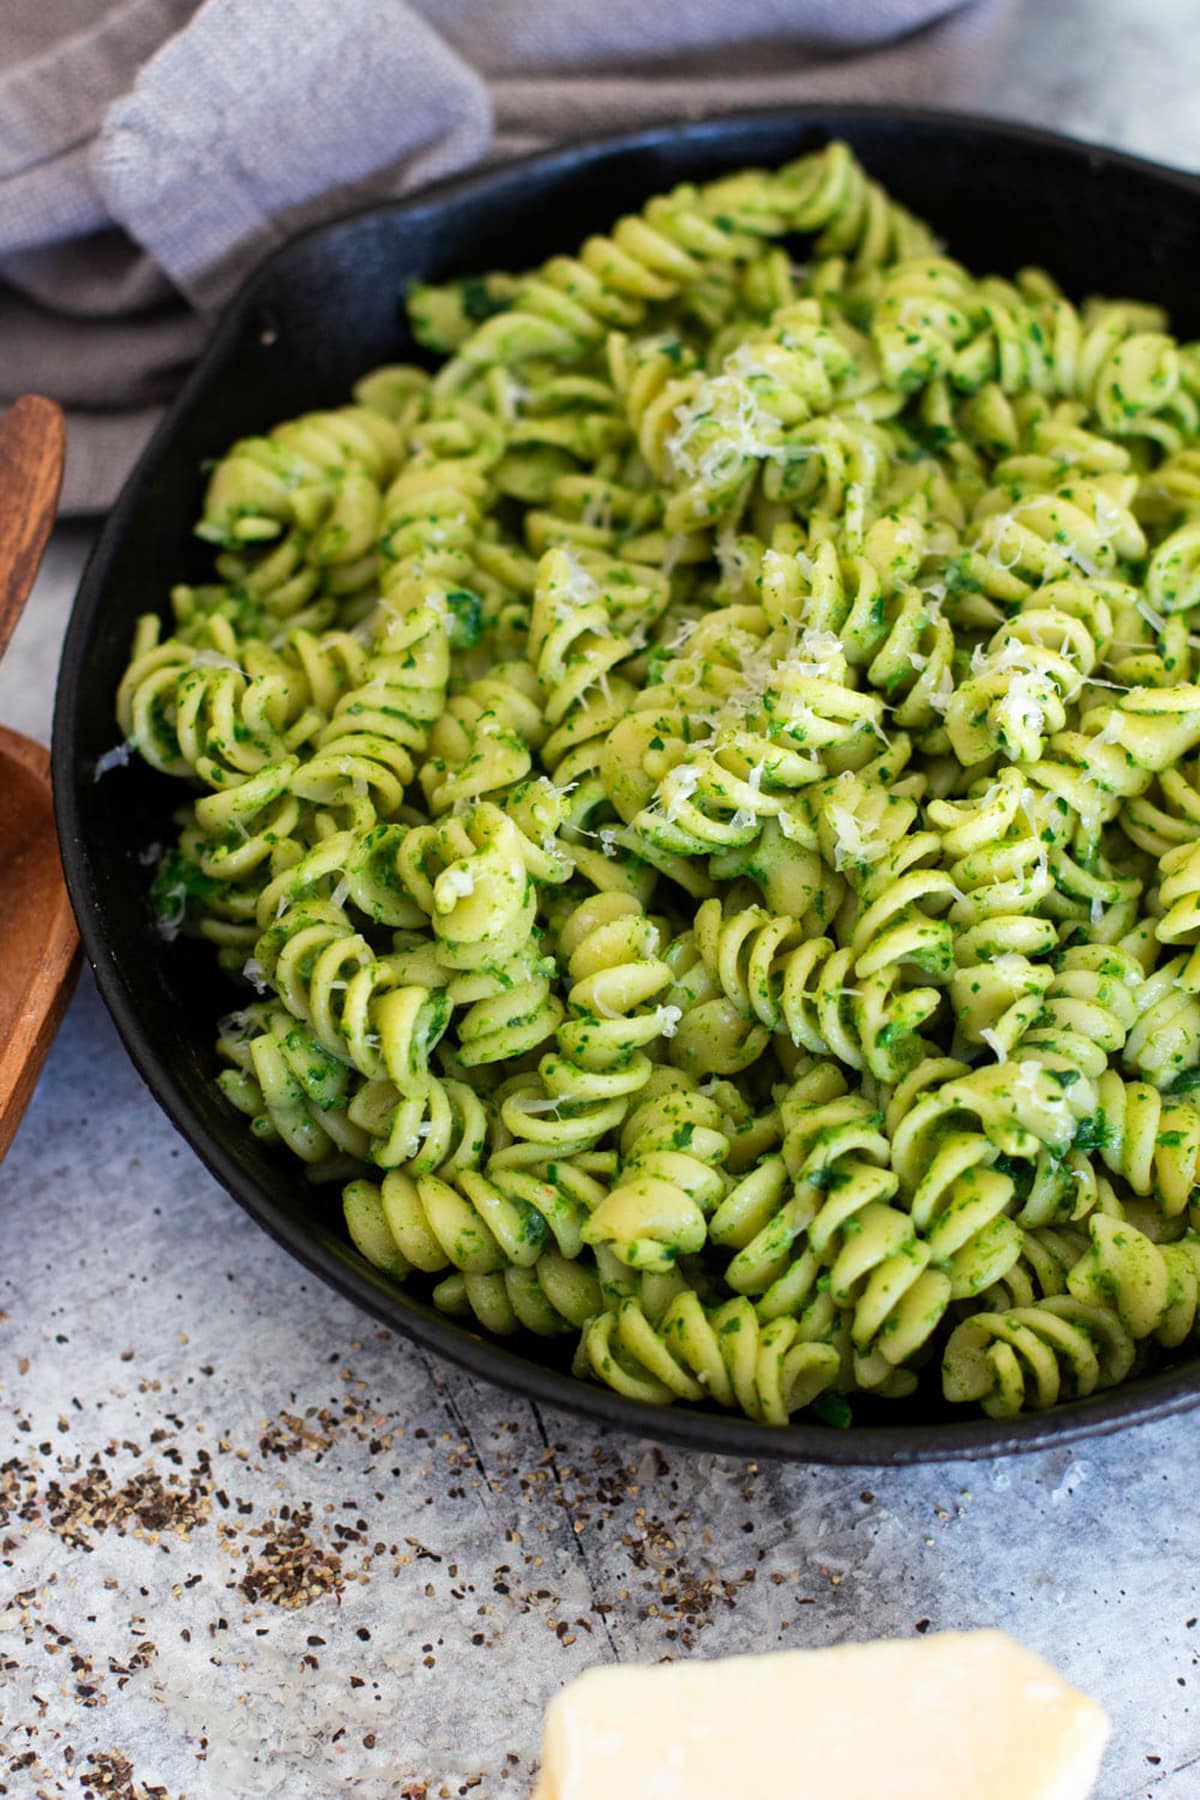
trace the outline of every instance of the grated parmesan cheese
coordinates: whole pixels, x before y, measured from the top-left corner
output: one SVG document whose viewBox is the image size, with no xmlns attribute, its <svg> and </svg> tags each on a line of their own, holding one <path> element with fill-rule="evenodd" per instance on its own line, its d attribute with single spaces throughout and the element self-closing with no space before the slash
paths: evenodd
<svg viewBox="0 0 1200 1800">
<path fill-rule="evenodd" d="M 194 652 L 189 667 L 211 668 L 229 670 L 239 674 L 244 673 L 239 664 L 229 657 L 213 649 L 202 649 Z"/>
<path fill-rule="evenodd" d="M 104 753 L 96 761 L 93 777 L 94 781 L 98 781 L 112 770 L 127 765 L 136 751 L 136 745 L 133 740 L 127 740 Z"/>
<path fill-rule="evenodd" d="M 266 972 L 260 961 L 255 957 L 250 957 L 243 966 L 243 976 L 255 989 L 261 995 L 270 991 L 266 978 Z"/>
<path fill-rule="evenodd" d="M 841 640 L 834 633 L 807 627 L 801 634 L 797 648 L 800 654 L 792 654 L 781 667 L 803 675 L 827 679 L 840 679 L 843 651 Z"/>
<path fill-rule="evenodd" d="M 1027 787 L 1022 790 L 1019 803 L 1028 825 L 1031 836 L 1037 845 L 1038 863 L 1038 873 L 1042 880 L 1048 880 L 1050 875 L 1048 853 L 1034 810 L 1036 796 L 1033 790 Z"/>
<path fill-rule="evenodd" d="M 448 867 L 437 879 L 436 886 L 439 906 L 452 906 L 457 900 L 467 898 L 475 891 L 476 881 L 474 872 L 464 862 Z"/>
<path fill-rule="evenodd" d="M 944 716 L 948 711 L 955 692 L 953 677 L 949 665 L 944 664 L 938 678 L 937 686 L 928 693 L 928 703 L 934 711 Z"/>
<path fill-rule="evenodd" d="M 755 709 L 769 691 L 777 687 L 786 665 L 777 663 L 770 651 L 760 644 L 742 649 L 741 657 L 741 683 L 728 697 L 728 708 L 749 711 Z"/>
<path fill-rule="evenodd" d="M 181 884 L 167 891 L 163 898 L 169 900 L 174 904 L 175 910 L 169 913 L 160 912 L 156 920 L 157 934 L 167 942 L 173 942 L 178 936 L 180 927 L 186 913 L 186 890 Z"/>
<path fill-rule="evenodd" d="M 716 556 L 723 580 L 733 582 L 746 571 L 748 560 L 731 526 L 727 524 L 722 527 L 715 541 Z"/>
<path fill-rule="evenodd" d="M 672 638 L 665 644 L 664 648 L 672 652 L 682 650 L 696 630 L 699 621 L 695 619 L 683 619 L 679 624 Z"/>
<path fill-rule="evenodd" d="M 676 534 L 668 539 L 662 563 L 662 574 L 669 580 L 678 564 L 681 556 L 687 545 L 686 537 Z"/>
<path fill-rule="evenodd" d="M 1010 741 L 1015 741 L 1027 730 L 1040 738 L 1045 732 L 1046 687 L 1043 678 L 1031 673 L 1014 673 L 1005 692 L 994 704 L 994 716 L 1001 731 Z"/>
<path fill-rule="evenodd" d="M 669 821 L 675 820 L 683 803 L 695 792 L 701 780 L 703 771 L 697 764 L 679 764 L 670 771 L 661 784 L 660 794 L 664 804 L 665 817 Z"/>
<path fill-rule="evenodd" d="M 573 549 L 566 547 L 563 551 L 563 556 L 568 568 L 568 581 L 557 591 L 557 595 L 573 607 L 585 606 L 601 597 L 601 591 L 597 583 L 581 562 Z"/>
<path fill-rule="evenodd" d="M 522 1111 L 530 1115 L 557 1112 L 562 1103 L 562 1096 L 544 1096 L 527 1098 L 523 1095 L 517 1097 Z"/>
<path fill-rule="evenodd" d="M 886 852 L 887 842 L 880 838 L 872 825 L 862 825 L 851 807 L 833 798 L 825 806 L 826 817 L 835 834 L 834 863 L 837 870 L 842 870 L 848 861 L 859 863 L 873 861 Z"/>
<path fill-rule="evenodd" d="M 239 1009 L 231 1012 L 218 1021 L 218 1034 L 222 1037 L 232 1037 L 243 1040 L 251 1023 L 251 1018 L 247 1011 Z"/>
<path fill-rule="evenodd" d="M 1046 1082 L 1042 1066 L 1033 1061 L 1023 1061 L 1015 1066 L 1016 1074 L 1013 1083 L 1013 1096 L 1017 1101 L 1026 1100 L 1035 1107 L 1054 1116 L 1057 1122 L 1053 1128 L 1056 1141 L 1068 1142 L 1073 1133 L 1073 1116 L 1064 1093 L 1060 1090 L 1051 1092 L 1052 1083 Z M 1042 1076 L 1042 1086 L 1037 1080 Z"/>
<path fill-rule="evenodd" d="M 1124 509 L 1102 490 L 1097 490 L 1094 500 L 1094 521 L 1097 532 L 1104 540 L 1111 540 L 1121 531 L 1126 515 Z"/>
<path fill-rule="evenodd" d="M 1007 951 L 990 959 L 988 966 L 998 975 L 1007 982 L 1014 983 L 1022 979 L 1029 973 L 1032 966 L 1027 958 L 1019 952 Z"/>
<path fill-rule="evenodd" d="M 748 380 L 753 374 L 769 375 L 767 371 L 752 363 L 748 346 L 742 346 L 727 360 L 724 372 L 702 383 L 694 401 L 675 408 L 676 431 L 666 440 L 665 447 L 674 472 L 711 490 L 737 478 L 744 460 L 779 458 L 784 452 L 777 439 L 767 434 L 781 431 L 780 417 L 764 406 Z M 706 427 L 715 428 L 717 434 L 697 456 L 690 446 Z M 698 504 L 698 516 L 703 516 L 704 505 Z"/>
<path fill-rule="evenodd" d="M 682 1008 L 674 1005 L 663 1005 L 658 1007 L 655 1015 L 656 1021 L 663 1036 L 669 1038 L 675 1035 L 683 1016 Z"/>
<path fill-rule="evenodd" d="M 992 530 L 992 541 L 986 557 L 994 566 L 1005 571 L 1010 571 L 1020 562 L 1021 548 L 1019 537 L 1013 556 L 1006 560 L 1001 547 L 1011 527 L 1015 526 L 1017 522 L 1012 512 L 994 516 Z"/>
<path fill-rule="evenodd" d="M 1104 578 L 1104 570 L 1095 560 L 1087 556 L 1079 546 L 1070 544 L 1064 547 L 1063 553 L 1068 562 L 1079 569 L 1092 580 L 1099 580 Z"/>
</svg>

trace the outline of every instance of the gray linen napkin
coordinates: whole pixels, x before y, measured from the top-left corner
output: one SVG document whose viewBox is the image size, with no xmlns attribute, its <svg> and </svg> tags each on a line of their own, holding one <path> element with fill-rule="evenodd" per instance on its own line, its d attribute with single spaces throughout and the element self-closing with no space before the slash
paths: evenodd
<svg viewBox="0 0 1200 1800">
<path fill-rule="evenodd" d="M 637 0 L 6 0 L 0 39 L 0 402 L 32 388 L 55 395 L 70 409 L 64 511 L 105 509 L 222 304 L 254 263 L 301 227 L 465 167 L 595 130 L 814 96 L 962 101 L 986 73 L 1009 0 L 674 0 L 663 8 Z"/>
</svg>

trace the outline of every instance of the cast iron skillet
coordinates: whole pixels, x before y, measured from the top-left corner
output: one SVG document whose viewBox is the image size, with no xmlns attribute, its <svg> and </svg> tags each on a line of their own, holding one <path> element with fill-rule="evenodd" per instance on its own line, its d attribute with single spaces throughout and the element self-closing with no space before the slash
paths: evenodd
<svg viewBox="0 0 1200 1800">
<path fill-rule="evenodd" d="M 63 861 L 84 944 L 102 993 L 134 1061 L 171 1119 L 234 1197 L 302 1262 L 385 1323 L 479 1375 L 536 1400 L 695 1449 L 833 1463 L 906 1464 L 1059 1444 L 1180 1411 L 1200 1398 L 1200 1361 L 1195 1357 L 1086 1401 L 1004 1423 L 952 1414 L 934 1398 L 889 1407 L 856 1401 L 856 1426 L 846 1433 L 803 1421 L 779 1430 L 713 1411 L 646 1407 L 569 1377 L 568 1352 L 535 1339 L 506 1345 L 487 1339 L 388 1282 L 359 1256 L 342 1233 L 337 1189 L 309 1187 L 292 1160 L 259 1145 L 215 1089 L 214 1019 L 223 1008 L 206 947 L 163 943 L 152 926 L 142 851 L 168 836 L 179 787 L 136 762 L 95 782 L 95 761 L 116 742 L 113 701 L 138 613 L 164 608 L 173 582 L 205 579 L 211 553 L 191 535 L 205 485 L 202 464 L 238 438 L 312 407 L 344 403 L 354 379 L 376 364 L 412 356 L 401 299 L 409 282 L 489 269 L 529 267 L 676 182 L 750 165 L 775 165 L 839 136 L 849 140 L 873 175 L 943 234 L 950 252 L 981 273 L 1043 263 L 1076 299 L 1091 291 L 1163 301 L 1180 336 L 1200 336 L 1200 180 L 1037 130 L 949 115 L 864 106 L 822 107 L 728 117 L 589 142 L 441 184 L 408 201 L 375 207 L 309 233 L 280 250 L 242 288 L 120 497 L 86 570 L 65 642 L 55 713 L 53 772 Z M 303 1329 L 303 1299 L 296 1289 L 296 1328 Z"/>
</svg>

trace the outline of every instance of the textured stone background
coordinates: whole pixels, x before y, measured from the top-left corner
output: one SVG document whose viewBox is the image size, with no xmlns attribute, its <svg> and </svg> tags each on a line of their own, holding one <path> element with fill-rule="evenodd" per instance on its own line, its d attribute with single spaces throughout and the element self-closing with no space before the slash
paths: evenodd
<svg viewBox="0 0 1200 1800">
<path fill-rule="evenodd" d="M 751 1466 L 613 1439 L 480 1386 L 375 1328 L 278 1250 L 219 1190 L 157 1111 L 85 981 L 0 1182 L 0 1794 L 183 1798 L 478 1795 L 487 1800 L 527 1796 L 545 1698 L 594 1661 L 728 1652 L 993 1623 L 1014 1631 L 1107 1705 L 1116 1725 L 1101 1796 L 1181 1800 L 1200 1793 L 1200 1722 L 1194 1715 L 1200 1600 L 1194 1545 L 1200 1447 L 1189 1420 L 1020 1461 L 893 1473 Z M 1024 0 L 1009 60 L 996 72 L 992 106 L 1198 167 L 1200 52 L 1193 0 Z M 45 737 L 58 645 L 87 534 L 64 529 L 0 677 L 0 719 Z"/>
</svg>

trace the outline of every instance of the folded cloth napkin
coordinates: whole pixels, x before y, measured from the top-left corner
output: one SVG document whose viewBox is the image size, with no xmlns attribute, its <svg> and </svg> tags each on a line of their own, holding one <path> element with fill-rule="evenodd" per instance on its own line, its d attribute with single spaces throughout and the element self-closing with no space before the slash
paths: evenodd
<svg viewBox="0 0 1200 1800">
<path fill-rule="evenodd" d="M 811 97 L 961 101 L 987 71 L 1009 0 L 675 0 L 661 8 L 636 0 L 150 0 L 6 0 L 0 43 L 0 402 L 34 388 L 59 398 L 70 412 L 65 511 L 105 509 L 222 304 L 254 263 L 301 227 L 465 167 L 596 130 Z"/>
</svg>

